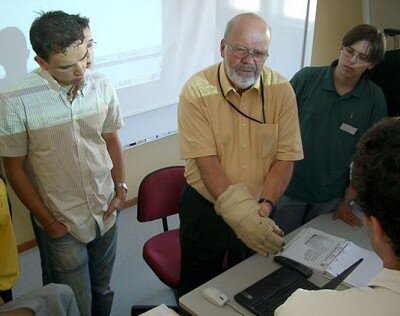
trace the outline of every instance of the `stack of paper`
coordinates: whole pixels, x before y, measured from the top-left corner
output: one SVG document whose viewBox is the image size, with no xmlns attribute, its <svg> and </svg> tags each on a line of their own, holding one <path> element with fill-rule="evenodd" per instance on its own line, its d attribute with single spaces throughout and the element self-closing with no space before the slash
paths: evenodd
<svg viewBox="0 0 400 316">
<path fill-rule="evenodd" d="M 376 253 L 360 247 L 351 242 L 344 239 L 321 231 L 311 227 L 305 228 L 288 243 L 280 255 L 284 256 L 301 263 L 311 268 L 317 273 L 328 275 L 334 277 L 343 271 L 359 259 L 364 258 L 363 262 L 348 276 L 344 282 L 353 286 L 366 286 L 371 279 L 384 267 L 382 261 Z"/>
</svg>

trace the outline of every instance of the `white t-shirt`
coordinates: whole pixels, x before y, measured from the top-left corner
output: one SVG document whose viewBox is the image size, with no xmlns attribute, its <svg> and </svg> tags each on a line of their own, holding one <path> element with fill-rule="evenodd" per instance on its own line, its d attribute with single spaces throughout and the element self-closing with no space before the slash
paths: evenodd
<svg viewBox="0 0 400 316">
<path fill-rule="evenodd" d="M 327 290 L 309 291 L 301 289 L 294 292 L 287 300 L 284 304 L 277 308 L 274 315 L 283 316 L 293 315 L 300 316 L 304 315 L 311 316 L 315 315 L 322 316 L 342 316 L 346 315 L 357 316 L 379 315 L 380 316 L 388 315 L 389 316 L 400 315 L 400 270 L 391 270 L 385 268 L 375 276 L 370 282 L 367 287 L 353 288 L 341 291 L 331 290 Z"/>
</svg>

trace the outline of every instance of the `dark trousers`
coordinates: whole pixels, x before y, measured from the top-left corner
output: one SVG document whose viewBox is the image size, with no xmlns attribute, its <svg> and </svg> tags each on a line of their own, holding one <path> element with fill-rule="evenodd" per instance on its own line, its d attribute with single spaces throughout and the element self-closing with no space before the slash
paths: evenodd
<svg viewBox="0 0 400 316">
<path fill-rule="evenodd" d="M 223 271 L 223 263 L 226 252 L 228 255 L 228 265 L 230 267 L 242 261 L 254 253 L 242 243 L 236 236 L 234 232 L 214 210 L 214 205 L 203 197 L 193 188 L 187 185 L 182 192 L 179 215 L 180 219 L 181 264 L 180 283 L 178 290 L 178 295 L 181 296 L 218 275 Z"/>
<path fill-rule="evenodd" d="M 3 300 L 5 303 L 9 302 L 13 299 L 12 296 L 12 290 L 10 289 L 8 290 L 0 291 L 0 296 Z"/>
</svg>

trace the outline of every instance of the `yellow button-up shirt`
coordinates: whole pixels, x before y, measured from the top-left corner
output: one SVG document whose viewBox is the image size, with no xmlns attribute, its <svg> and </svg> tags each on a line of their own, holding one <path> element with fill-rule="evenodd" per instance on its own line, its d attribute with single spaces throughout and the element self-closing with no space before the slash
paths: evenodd
<svg viewBox="0 0 400 316">
<path fill-rule="evenodd" d="M 293 161 L 302 159 L 303 155 L 295 94 L 289 82 L 277 73 L 266 67 L 262 70 L 262 77 L 263 87 L 260 87 L 260 77 L 252 87 L 240 95 L 230 83 L 225 73 L 223 66 L 218 64 L 207 68 L 193 76 L 185 85 L 180 96 L 178 115 L 181 158 L 187 160 L 185 175 L 189 184 L 193 187 L 204 197 L 211 202 L 215 202 L 205 186 L 195 161 L 197 157 L 217 155 L 224 170 L 232 184 L 241 182 L 247 185 L 254 198 L 258 199 L 262 191 L 266 178 L 271 167 L 276 160 Z M 227 99 L 244 113 L 257 120 L 263 121 L 261 92 L 263 88 L 264 100 L 265 125 L 250 120 L 236 111 L 223 97 L 218 81 L 218 72 L 219 68 L 222 91 Z"/>
<path fill-rule="evenodd" d="M 13 229 L 10 216 L 10 212 L 8 203 L 6 186 L 3 180 L 0 177 L 0 248 L 1 252 L 0 259 L 0 290 L 9 290 L 14 286 L 18 278 L 19 271 L 17 247 Z"/>
</svg>

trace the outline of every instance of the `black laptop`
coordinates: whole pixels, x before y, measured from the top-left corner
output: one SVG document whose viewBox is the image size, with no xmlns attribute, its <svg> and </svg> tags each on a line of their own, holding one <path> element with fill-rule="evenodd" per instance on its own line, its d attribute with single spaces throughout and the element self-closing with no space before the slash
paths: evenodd
<svg viewBox="0 0 400 316">
<path fill-rule="evenodd" d="M 287 266 L 283 266 L 234 296 L 235 301 L 256 315 L 265 316 L 273 315 L 276 308 L 284 303 L 289 296 L 296 290 L 300 288 L 308 290 L 331 289 L 335 289 L 363 260 L 361 259 L 345 270 L 322 287 L 319 287 L 308 280 L 304 275 L 293 269 Z"/>
</svg>

